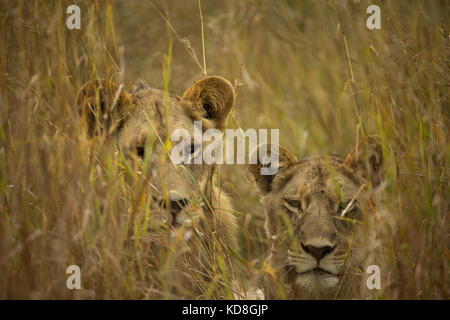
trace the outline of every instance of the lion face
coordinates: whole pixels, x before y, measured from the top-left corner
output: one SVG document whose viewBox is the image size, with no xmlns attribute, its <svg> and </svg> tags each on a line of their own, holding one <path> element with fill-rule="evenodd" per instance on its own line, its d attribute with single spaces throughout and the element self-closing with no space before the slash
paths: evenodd
<svg viewBox="0 0 450 320">
<path fill-rule="evenodd" d="M 182 166 L 175 165 L 171 158 L 171 151 L 175 144 L 170 138 L 175 129 L 182 129 L 189 132 L 194 138 L 194 121 L 201 121 L 203 131 L 212 128 L 223 130 L 234 101 L 234 92 L 230 83 L 221 77 L 207 77 L 196 82 L 180 96 L 162 90 L 151 88 L 141 83 L 137 85 L 133 91 L 129 93 L 124 88 L 106 80 L 97 80 L 89 82 L 82 87 L 78 96 L 78 104 L 82 106 L 82 116 L 86 124 L 89 135 L 106 137 L 108 142 L 113 144 L 135 163 L 140 166 L 147 160 L 146 172 L 140 172 L 147 182 L 154 200 L 153 205 L 171 213 L 166 216 L 172 225 L 178 225 L 185 221 L 192 206 L 201 207 L 202 196 L 213 172 L 214 165 L 186 163 Z M 187 157 L 193 158 L 207 146 L 200 142 L 192 141 L 182 146 Z"/>
<path fill-rule="evenodd" d="M 269 261 L 287 287 L 289 298 L 312 297 L 326 297 L 332 295 L 336 290 L 344 273 L 348 270 L 349 266 L 358 266 L 364 259 L 364 241 L 360 234 L 363 215 L 367 208 L 367 191 L 370 183 L 379 184 L 382 171 L 381 147 L 369 139 L 352 151 L 346 159 L 335 156 L 318 156 L 305 158 L 300 161 L 282 147 L 272 148 L 279 153 L 280 167 L 276 176 L 259 176 L 260 165 L 251 166 L 250 169 L 255 178 L 263 196 L 262 200 L 266 213 L 266 227 L 271 245 Z"/>
</svg>

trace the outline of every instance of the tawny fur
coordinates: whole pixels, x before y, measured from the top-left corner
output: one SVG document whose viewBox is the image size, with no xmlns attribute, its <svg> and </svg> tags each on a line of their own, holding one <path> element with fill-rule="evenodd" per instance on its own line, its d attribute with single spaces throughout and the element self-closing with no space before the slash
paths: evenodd
<svg viewBox="0 0 450 320">
<path fill-rule="evenodd" d="M 256 181 L 262 197 L 261 201 L 266 212 L 266 231 L 270 245 L 269 253 L 266 261 L 275 272 L 276 278 L 267 275 L 265 282 L 265 297 L 273 299 L 282 297 L 290 299 L 348 297 L 352 289 L 359 286 L 360 278 L 351 275 L 363 270 L 374 251 L 374 234 L 367 232 L 369 225 L 373 226 L 375 221 L 368 203 L 372 190 L 379 185 L 383 177 L 383 165 L 381 148 L 373 138 L 367 138 L 344 158 L 335 155 L 307 157 L 299 161 L 288 151 L 282 147 L 274 146 L 270 152 L 278 152 L 280 161 L 279 170 L 274 176 L 265 176 L 260 174 L 261 164 L 250 165 L 249 169 Z M 310 248 L 325 248 L 329 251 L 317 261 Z M 355 197 L 356 201 L 342 218 L 342 212 Z M 357 223 L 343 219 L 364 222 L 367 228 L 363 228 Z M 327 272 L 316 272 L 313 268 L 321 268 Z"/>
<path fill-rule="evenodd" d="M 150 145 L 152 150 L 147 171 L 144 175 L 148 181 L 148 190 L 154 200 L 152 205 L 164 218 L 176 234 L 180 228 L 185 232 L 190 228 L 195 228 L 201 223 L 209 227 L 218 240 L 226 246 L 236 249 L 237 245 L 236 234 L 236 224 L 230 201 L 225 192 L 212 184 L 215 169 L 215 165 L 201 164 L 184 164 L 189 174 L 171 162 L 170 151 L 166 147 L 166 143 L 175 129 L 186 129 L 193 138 L 194 121 L 202 121 L 204 131 L 209 128 L 223 129 L 234 103 L 234 92 L 230 83 L 221 77 L 214 76 L 201 79 L 188 88 L 181 96 L 150 87 L 141 80 L 135 85 L 133 91 L 129 92 L 123 87 L 106 80 L 98 80 L 90 81 L 81 88 L 76 101 L 81 108 L 81 115 L 90 136 L 100 136 L 130 157 L 136 159 L 136 155 Z M 173 209 L 173 195 L 182 199 L 183 208 L 175 213 Z M 198 184 L 194 183 L 190 177 L 194 177 Z M 192 259 L 196 258 L 192 252 Z"/>
</svg>

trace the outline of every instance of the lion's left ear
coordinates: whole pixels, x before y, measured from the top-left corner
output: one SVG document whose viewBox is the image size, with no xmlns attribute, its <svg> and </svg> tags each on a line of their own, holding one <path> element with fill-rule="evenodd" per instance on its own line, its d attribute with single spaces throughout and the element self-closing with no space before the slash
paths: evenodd
<svg viewBox="0 0 450 320">
<path fill-rule="evenodd" d="M 202 79 L 196 82 L 183 93 L 182 99 L 189 102 L 191 111 L 196 118 L 201 118 L 204 120 L 213 122 L 213 126 L 218 129 L 223 129 L 230 112 L 234 103 L 234 91 L 230 82 L 219 76 L 211 76 Z"/>
<path fill-rule="evenodd" d="M 352 150 L 346 157 L 345 164 L 358 174 L 361 177 L 371 182 L 373 186 L 378 186 L 384 179 L 384 163 L 382 151 L 382 146 L 376 141 L 374 137 L 367 137 Z"/>
</svg>

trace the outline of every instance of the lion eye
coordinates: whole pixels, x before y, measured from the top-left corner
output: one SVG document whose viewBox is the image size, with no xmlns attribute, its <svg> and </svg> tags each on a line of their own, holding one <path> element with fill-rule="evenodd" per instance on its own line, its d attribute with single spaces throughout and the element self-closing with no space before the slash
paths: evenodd
<svg viewBox="0 0 450 320">
<path fill-rule="evenodd" d="M 199 154 L 201 154 L 202 148 L 201 149 L 201 144 L 189 144 L 185 146 L 184 147 L 183 154 L 185 163 L 191 163 L 192 158 L 193 159 L 196 159 Z"/>
<path fill-rule="evenodd" d="M 349 215 L 349 214 L 354 212 L 357 208 L 356 203 L 356 201 L 351 201 L 349 202 L 344 204 L 340 204 L 339 209 L 340 209 L 340 213 L 341 217 L 346 216 L 344 215 Z"/>
<path fill-rule="evenodd" d="M 301 201 L 297 200 L 285 199 L 285 205 L 286 209 L 287 209 L 292 212 L 300 212 L 302 211 L 301 206 Z"/>
<path fill-rule="evenodd" d="M 296 208 L 300 208 L 301 206 L 301 202 L 297 200 L 286 200 L 289 205 Z"/>
<path fill-rule="evenodd" d="M 200 144 L 189 144 L 184 147 L 184 151 L 186 155 L 196 155 L 197 153 L 200 149 Z"/>
<path fill-rule="evenodd" d="M 137 146 L 136 149 L 136 153 L 142 160 L 144 157 L 145 151 L 145 147 L 141 146 Z"/>
</svg>

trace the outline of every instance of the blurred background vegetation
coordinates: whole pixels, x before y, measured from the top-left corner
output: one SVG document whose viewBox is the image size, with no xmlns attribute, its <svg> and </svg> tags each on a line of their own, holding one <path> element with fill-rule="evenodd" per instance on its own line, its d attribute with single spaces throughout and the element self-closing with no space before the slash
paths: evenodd
<svg viewBox="0 0 450 320">
<path fill-rule="evenodd" d="M 156 262 L 147 262 L 142 229 L 145 219 L 129 214 L 129 207 L 136 201 L 133 191 L 110 160 L 101 173 L 86 152 L 95 142 L 82 140 L 75 97 L 82 84 L 93 78 L 112 78 L 130 88 L 136 79 L 143 79 L 153 87 L 162 88 L 167 80 L 170 90 L 179 94 L 202 75 L 203 64 L 201 23 L 198 1 L 0 1 L 0 298 L 196 298 L 194 294 L 173 290 L 171 274 L 166 274 L 170 254 L 160 254 Z M 280 128 L 280 141 L 298 157 L 320 153 L 346 154 L 361 135 L 375 134 L 381 138 L 386 161 L 387 177 L 383 203 L 379 210 L 387 213 L 378 227 L 382 246 L 387 252 L 387 280 L 376 297 L 387 299 L 448 299 L 449 223 L 449 41 L 449 1 L 267 1 L 205 1 L 201 2 L 204 23 L 204 41 L 207 75 L 223 75 L 239 88 L 231 125 L 235 128 Z M 232 197 L 241 228 L 240 241 L 241 271 L 228 275 L 244 289 L 256 286 L 267 248 L 264 232 L 264 215 L 255 186 L 245 166 L 221 166 L 220 182 Z M 205 283 L 203 298 L 233 297 L 229 294 L 213 294 L 218 283 L 233 287 L 223 269 L 218 268 L 213 281 Z M 83 290 L 67 291 L 65 270 L 69 264 L 81 265 Z M 66 29 L 66 7 L 75 3 L 81 7 L 81 30 Z M 381 6 L 381 30 L 366 29 L 366 9 L 371 3 Z M 133 243 L 129 244 L 129 225 L 134 227 Z M 145 205 L 136 212 L 145 212 Z"/>
</svg>

